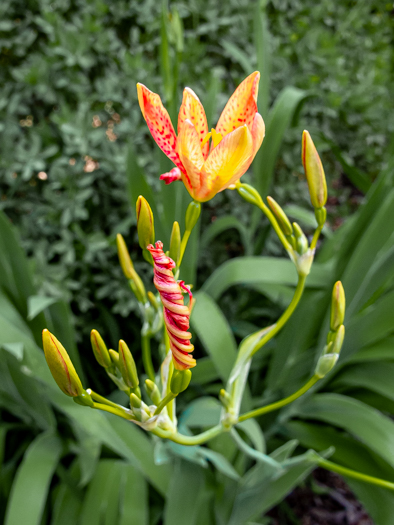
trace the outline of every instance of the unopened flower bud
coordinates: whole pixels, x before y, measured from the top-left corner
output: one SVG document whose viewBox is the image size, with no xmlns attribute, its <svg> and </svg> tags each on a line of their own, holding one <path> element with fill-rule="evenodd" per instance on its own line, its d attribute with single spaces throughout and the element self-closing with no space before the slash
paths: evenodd
<svg viewBox="0 0 394 525">
<path fill-rule="evenodd" d="M 231 402 L 231 397 L 225 389 L 221 389 L 219 393 L 219 398 L 225 408 L 228 408 Z"/>
<path fill-rule="evenodd" d="M 128 251 L 126 244 L 122 235 L 118 233 L 116 238 L 118 254 L 119 259 L 123 272 L 127 279 L 133 279 L 136 273 Z"/>
<path fill-rule="evenodd" d="M 54 379 L 61 390 L 67 395 L 71 397 L 81 396 L 84 391 L 82 384 L 67 352 L 61 343 L 57 340 L 58 339 L 45 328 L 42 333 L 44 353 L 49 368 Z"/>
<path fill-rule="evenodd" d="M 137 227 L 139 242 L 139 244 L 142 249 L 146 249 L 148 245 L 153 243 L 155 239 L 154 223 L 154 219 L 152 211 L 149 204 L 145 198 L 140 195 L 137 200 L 136 206 L 137 222 Z"/>
<path fill-rule="evenodd" d="M 338 354 L 329 353 L 329 354 L 322 355 L 319 359 L 315 370 L 315 375 L 319 377 L 320 379 L 324 377 L 325 377 L 326 374 L 330 372 L 335 365 L 338 359 Z"/>
<path fill-rule="evenodd" d="M 169 256 L 175 263 L 177 266 L 179 261 L 181 252 L 181 236 L 179 224 L 176 220 L 173 225 L 170 241 L 170 247 Z"/>
<path fill-rule="evenodd" d="M 140 408 L 142 403 L 141 399 L 133 393 L 131 393 L 130 398 L 130 404 L 132 408 Z"/>
<path fill-rule="evenodd" d="M 339 354 L 341 350 L 343 344 L 345 333 L 345 329 L 344 325 L 341 325 L 338 329 L 332 344 L 332 353 Z"/>
<path fill-rule="evenodd" d="M 247 184 L 240 184 L 235 187 L 242 198 L 248 202 L 257 206 L 260 206 L 262 202 L 261 196 L 255 188 Z"/>
<path fill-rule="evenodd" d="M 126 385 L 133 389 L 135 389 L 139 384 L 139 380 L 135 363 L 131 353 L 126 343 L 122 339 L 119 342 L 119 368 Z"/>
<path fill-rule="evenodd" d="M 97 330 L 93 329 L 91 332 L 91 344 L 93 352 L 97 361 L 102 367 L 107 368 L 113 365 L 107 348 L 101 336 Z"/>
<path fill-rule="evenodd" d="M 156 406 L 159 405 L 159 404 L 161 400 L 161 396 L 158 388 L 156 384 L 152 381 L 146 378 L 145 383 L 145 388 L 148 395 L 151 400 Z"/>
<path fill-rule="evenodd" d="M 144 422 L 148 420 L 151 416 L 148 406 L 138 397 L 133 393 L 131 393 L 130 398 L 130 406 L 132 410 L 133 414 L 138 421 Z"/>
<path fill-rule="evenodd" d="M 287 216 L 284 211 L 281 207 L 272 197 L 268 196 L 267 201 L 271 210 L 275 216 L 278 222 L 280 227 L 285 235 L 288 236 L 292 235 L 293 230 L 292 226 Z"/>
<path fill-rule="evenodd" d="M 189 368 L 184 370 L 174 370 L 171 380 L 170 387 L 171 392 L 175 395 L 177 395 L 182 392 L 188 387 L 191 380 L 192 374 Z"/>
<path fill-rule="evenodd" d="M 201 212 L 201 206 L 200 202 L 192 201 L 188 206 L 185 217 L 185 227 L 187 231 L 192 231 L 198 220 Z"/>
<path fill-rule="evenodd" d="M 339 327 L 343 324 L 345 315 L 345 311 L 346 303 L 344 290 L 341 281 L 337 281 L 334 285 L 332 295 L 331 310 L 330 327 L 333 332 L 337 331 Z"/>
<path fill-rule="evenodd" d="M 134 294 L 139 302 L 144 303 L 146 302 L 146 291 L 143 283 L 141 279 L 134 268 L 128 251 L 124 240 L 122 234 L 117 234 L 117 241 L 118 255 L 123 272 L 127 279 L 128 279 Z"/>
<path fill-rule="evenodd" d="M 304 233 L 301 228 L 298 224 L 294 222 L 293 225 L 295 238 L 296 240 L 296 249 L 299 254 L 302 255 L 307 252 L 309 245 L 308 246 L 308 241 Z"/>
<path fill-rule="evenodd" d="M 112 349 L 109 349 L 109 353 L 112 363 L 117 367 L 119 367 L 119 358 L 120 360 L 119 354 L 118 352 Z"/>
<path fill-rule="evenodd" d="M 321 208 L 326 205 L 327 197 L 327 189 L 326 180 L 323 167 L 320 158 L 310 135 L 308 131 L 304 130 L 302 138 L 302 161 L 308 185 L 312 205 L 316 208 Z"/>
</svg>

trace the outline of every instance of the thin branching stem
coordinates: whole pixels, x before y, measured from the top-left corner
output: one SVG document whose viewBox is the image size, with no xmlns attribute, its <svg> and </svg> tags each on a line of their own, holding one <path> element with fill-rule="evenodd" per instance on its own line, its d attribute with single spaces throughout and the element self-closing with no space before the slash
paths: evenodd
<svg viewBox="0 0 394 525">
<path fill-rule="evenodd" d="M 363 481 L 367 483 L 390 489 L 394 491 L 394 483 L 389 481 L 388 481 L 368 475 L 352 470 L 322 458 L 320 458 L 318 464 L 327 470 L 334 472 L 347 477 Z"/>
<path fill-rule="evenodd" d="M 239 422 L 243 421 L 250 418 L 259 416 L 278 409 L 291 403 L 308 391 L 321 377 L 314 375 L 303 387 L 296 392 L 289 396 L 283 399 L 276 402 L 257 409 L 251 411 L 244 414 L 239 417 Z"/>
<path fill-rule="evenodd" d="M 170 440 L 179 444 L 192 446 L 195 445 L 201 445 L 207 442 L 220 434 L 225 431 L 224 427 L 220 424 L 213 427 L 208 430 L 197 435 L 192 436 L 188 436 L 181 434 L 177 432 L 173 433 L 168 432 L 158 428 L 154 429 L 152 432 L 159 437 Z"/>
</svg>

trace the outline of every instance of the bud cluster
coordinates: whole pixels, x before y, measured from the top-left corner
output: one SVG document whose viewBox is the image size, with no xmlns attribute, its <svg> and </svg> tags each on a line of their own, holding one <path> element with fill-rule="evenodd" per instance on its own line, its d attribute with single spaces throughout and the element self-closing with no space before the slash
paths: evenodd
<svg viewBox="0 0 394 525">
<path fill-rule="evenodd" d="M 331 306 L 330 329 L 327 338 L 327 342 L 322 355 L 319 359 L 315 371 L 315 375 L 322 379 L 334 367 L 338 359 L 343 344 L 345 333 L 344 321 L 345 311 L 345 296 L 343 287 L 341 282 L 337 281 L 333 288 Z"/>
</svg>

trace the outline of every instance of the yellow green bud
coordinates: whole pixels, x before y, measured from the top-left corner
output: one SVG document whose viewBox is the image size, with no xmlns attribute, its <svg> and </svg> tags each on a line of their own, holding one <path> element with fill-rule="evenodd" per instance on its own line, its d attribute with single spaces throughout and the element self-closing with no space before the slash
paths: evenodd
<svg viewBox="0 0 394 525">
<path fill-rule="evenodd" d="M 271 210 L 275 216 L 278 222 L 280 227 L 285 235 L 288 236 L 292 235 L 293 230 L 292 226 L 287 216 L 284 211 L 281 207 L 272 197 L 268 196 L 267 201 Z"/>
<path fill-rule="evenodd" d="M 123 272 L 127 279 L 134 279 L 136 273 L 128 251 L 126 244 L 122 235 L 119 232 L 116 239 L 119 259 Z"/>
<path fill-rule="evenodd" d="M 225 389 L 221 389 L 219 393 L 219 398 L 222 403 L 224 406 L 224 407 L 228 408 L 231 402 L 231 397 Z"/>
<path fill-rule="evenodd" d="M 201 210 L 201 205 L 199 202 L 193 201 L 188 205 L 187 211 L 186 209 L 185 223 L 185 227 L 187 231 L 192 231 L 192 230 L 196 224 L 199 218 Z"/>
<path fill-rule="evenodd" d="M 326 180 L 323 167 L 320 158 L 310 135 L 308 131 L 304 130 L 302 138 L 302 161 L 307 181 L 312 205 L 316 208 L 321 208 L 326 204 L 327 198 L 327 189 Z"/>
<path fill-rule="evenodd" d="M 344 290 L 341 281 L 337 281 L 333 287 L 331 307 L 331 312 L 330 327 L 333 332 L 337 331 L 339 327 L 343 324 L 345 315 L 345 311 L 346 303 Z"/>
<path fill-rule="evenodd" d="M 257 206 L 260 206 L 262 203 L 262 199 L 260 195 L 257 190 L 253 187 L 247 184 L 239 184 L 236 188 L 239 194 L 242 198 L 248 202 Z"/>
<path fill-rule="evenodd" d="M 176 220 L 173 225 L 170 241 L 170 245 L 169 256 L 175 263 L 177 266 L 179 261 L 181 252 L 181 236 L 179 224 Z"/>
<path fill-rule="evenodd" d="M 315 375 L 319 377 L 320 379 L 324 377 L 329 372 L 330 372 L 335 365 L 338 359 L 338 354 L 329 353 L 324 355 L 323 355 L 319 358 L 315 371 Z"/>
<path fill-rule="evenodd" d="M 323 208 L 315 208 L 315 215 L 318 226 L 320 226 L 322 227 L 325 223 L 327 215 L 327 212 L 325 207 L 321 207 Z"/>
<path fill-rule="evenodd" d="M 101 336 L 97 330 L 93 329 L 91 332 L 91 343 L 94 354 L 97 361 L 102 367 L 107 368 L 113 365 L 107 348 Z"/>
<path fill-rule="evenodd" d="M 345 329 L 344 325 L 341 325 L 338 329 L 332 344 L 332 353 L 339 354 L 341 350 L 343 344 L 345 333 Z"/>
<path fill-rule="evenodd" d="M 298 224 L 294 222 L 293 225 L 295 238 L 296 240 L 296 248 L 297 252 L 301 255 L 307 252 L 307 251 L 309 247 L 308 241 L 304 233 L 301 228 Z"/>
<path fill-rule="evenodd" d="M 170 385 L 170 389 L 173 394 L 177 395 L 182 392 L 188 387 L 191 380 L 192 374 L 189 368 L 181 371 L 175 370 L 172 376 Z"/>
<path fill-rule="evenodd" d="M 139 380 L 137 372 L 135 363 L 131 353 L 126 343 L 122 339 L 119 342 L 119 368 L 126 385 L 133 389 L 135 389 L 139 384 Z"/>
<path fill-rule="evenodd" d="M 112 349 L 109 349 L 109 354 L 112 362 L 115 366 L 119 368 L 119 358 L 120 360 L 119 354 L 118 352 Z"/>
<path fill-rule="evenodd" d="M 142 400 L 138 397 L 133 393 L 131 393 L 130 398 L 130 404 L 132 408 L 141 408 Z"/>
<path fill-rule="evenodd" d="M 128 251 L 123 237 L 121 234 L 117 234 L 117 241 L 118 255 L 123 272 L 126 277 L 129 281 L 131 287 L 138 301 L 142 303 L 146 303 L 146 291 L 143 283 L 141 279 L 134 268 Z"/>
<path fill-rule="evenodd" d="M 158 388 L 156 384 L 152 381 L 146 378 L 145 383 L 145 388 L 148 395 L 151 400 L 156 406 L 159 405 L 159 404 L 161 400 L 161 396 Z"/>
<path fill-rule="evenodd" d="M 61 343 L 57 340 L 58 339 L 45 328 L 42 333 L 44 353 L 49 368 L 54 379 L 61 390 L 67 395 L 71 397 L 81 396 L 84 391 L 81 381 L 71 361 L 67 352 Z"/>
<path fill-rule="evenodd" d="M 139 244 L 142 249 L 146 249 L 149 244 L 153 244 L 155 240 L 154 219 L 152 211 L 149 204 L 145 198 L 140 195 L 137 200 L 136 206 L 137 224 L 138 237 L 139 239 Z"/>
</svg>

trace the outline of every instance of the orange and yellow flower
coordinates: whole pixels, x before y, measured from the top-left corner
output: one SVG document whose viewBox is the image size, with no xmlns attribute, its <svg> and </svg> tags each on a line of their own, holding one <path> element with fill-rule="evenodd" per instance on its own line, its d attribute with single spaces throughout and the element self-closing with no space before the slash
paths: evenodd
<svg viewBox="0 0 394 525">
<path fill-rule="evenodd" d="M 178 118 L 178 136 L 175 132 L 168 113 L 161 102 L 160 96 L 152 92 L 141 84 L 137 84 L 138 95 L 140 107 L 149 129 L 156 143 L 176 166 L 170 172 L 160 176 L 167 184 L 181 178 L 192 198 L 201 202 L 208 201 L 218 193 L 238 181 L 249 167 L 262 143 L 265 133 L 265 127 L 263 119 L 257 111 L 257 101 L 260 72 L 254 72 L 241 83 L 229 100 L 220 117 L 216 128 L 208 132 L 208 125 L 204 109 L 197 95 L 189 88 L 185 88 Z M 211 138 L 211 147 L 208 143 Z"/>
</svg>

